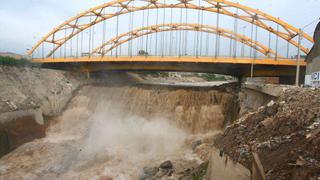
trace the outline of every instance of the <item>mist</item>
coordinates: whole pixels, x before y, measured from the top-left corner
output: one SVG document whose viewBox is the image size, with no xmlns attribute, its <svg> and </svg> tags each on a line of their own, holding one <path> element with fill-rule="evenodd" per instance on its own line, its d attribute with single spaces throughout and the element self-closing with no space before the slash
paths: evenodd
<svg viewBox="0 0 320 180">
<path fill-rule="evenodd" d="M 157 118 L 159 119 L 147 119 L 137 116 L 126 116 L 124 117 L 120 114 L 115 114 L 114 111 L 121 111 L 121 110 L 108 107 L 98 108 L 90 118 L 92 123 L 84 148 L 84 153 L 89 154 L 95 154 L 107 151 L 111 149 L 122 151 L 127 151 L 131 153 L 140 154 L 153 153 L 160 154 L 166 154 L 174 152 L 182 146 L 187 136 L 186 132 L 169 123 L 168 119 Z"/>
</svg>

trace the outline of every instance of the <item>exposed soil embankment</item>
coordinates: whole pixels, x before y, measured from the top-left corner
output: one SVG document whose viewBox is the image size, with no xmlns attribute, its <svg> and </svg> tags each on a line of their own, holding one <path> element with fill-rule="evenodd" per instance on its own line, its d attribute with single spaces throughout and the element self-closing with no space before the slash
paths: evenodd
<svg viewBox="0 0 320 180">
<path fill-rule="evenodd" d="M 22 144 L 26 142 L 30 142 L 36 138 L 41 138 L 45 136 L 46 128 L 42 115 L 41 111 L 37 110 L 28 110 L 26 111 L 18 111 L 14 112 L 2 113 L 0 119 L 0 156 L 6 154 L 11 151 L 18 147 Z"/>
<path fill-rule="evenodd" d="M 72 96 L 73 91 L 77 89 L 82 84 L 86 82 L 84 76 L 79 73 L 74 73 L 63 71 L 46 69 L 23 67 L 0 66 L 0 113 L 17 111 L 18 110 L 39 109 L 39 107 L 45 116 L 54 116 L 60 113 Z"/>
<path fill-rule="evenodd" d="M 251 151 L 256 151 L 260 157 L 267 179 L 319 179 L 320 174 L 320 90 L 294 88 L 286 90 L 277 101 L 271 102 L 266 106 L 261 107 L 255 112 L 242 117 L 239 121 L 225 130 L 224 134 L 219 137 L 215 143 L 221 150 L 226 151 L 229 156 L 234 160 L 243 164 L 250 169 L 252 158 Z"/>
<path fill-rule="evenodd" d="M 68 102 L 73 96 L 74 91 L 87 81 L 85 77 L 79 73 L 73 73 L 55 70 L 43 69 L 27 67 L 22 67 L 0 66 L 0 149 L 0 157 L 26 142 L 28 142 L 36 138 L 40 138 L 45 136 L 46 125 L 43 120 L 43 116 L 55 116 L 61 113 Z"/>
</svg>

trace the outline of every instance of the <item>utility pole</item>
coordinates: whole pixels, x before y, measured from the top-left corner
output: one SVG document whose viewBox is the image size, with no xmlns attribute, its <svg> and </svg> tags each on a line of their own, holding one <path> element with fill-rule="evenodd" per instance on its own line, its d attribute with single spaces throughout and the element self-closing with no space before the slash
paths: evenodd
<svg viewBox="0 0 320 180">
<path fill-rule="evenodd" d="M 302 29 L 299 29 L 298 42 L 298 48 L 297 59 L 296 57 L 297 61 L 296 76 L 295 85 L 298 86 L 299 86 L 300 74 L 300 64 L 301 54 L 300 50 L 301 52 L 301 47 L 302 33 Z"/>
</svg>

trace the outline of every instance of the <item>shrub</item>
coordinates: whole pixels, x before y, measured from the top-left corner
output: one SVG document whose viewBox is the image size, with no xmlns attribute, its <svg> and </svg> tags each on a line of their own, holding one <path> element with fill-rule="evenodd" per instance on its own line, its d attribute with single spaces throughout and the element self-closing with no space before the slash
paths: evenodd
<svg viewBox="0 0 320 180">
<path fill-rule="evenodd" d="M 12 57 L 4 56 L 0 56 L 0 65 L 13 66 L 24 66 L 33 67 L 37 67 L 40 65 L 31 62 L 28 60 L 24 58 L 18 59 Z"/>
<path fill-rule="evenodd" d="M 224 81 L 227 79 L 223 76 L 218 76 L 214 74 L 206 73 L 201 73 L 200 77 L 207 81 Z"/>
</svg>

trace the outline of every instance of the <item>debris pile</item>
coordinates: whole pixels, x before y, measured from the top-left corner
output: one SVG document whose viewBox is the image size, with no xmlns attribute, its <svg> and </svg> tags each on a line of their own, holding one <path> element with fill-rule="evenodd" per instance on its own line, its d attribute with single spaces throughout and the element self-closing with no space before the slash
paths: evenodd
<svg viewBox="0 0 320 180">
<path fill-rule="evenodd" d="M 253 151 L 257 152 L 260 158 L 266 174 L 267 179 L 320 179 L 320 89 L 313 89 L 288 88 L 277 101 L 272 101 L 265 106 L 260 107 L 255 113 L 248 114 L 241 118 L 234 124 L 228 127 L 223 134 L 218 137 L 215 141 L 215 145 L 230 156 L 233 160 L 239 162 L 249 168 L 251 167 Z"/>
<path fill-rule="evenodd" d="M 171 161 L 167 160 L 169 161 L 162 162 L 159 167 L 144 167 L 141 174 L 139 178 L 139 180 L 144 180 L 169 179 L 178 179 L 182 180 L 195 179 L 202 179 L 204 176 L 208 167 L 208 162 L 205 162 L 199 165 L 194 166 L 190 165 L 190 167 L 186 168 L 185 166 L 183 169 L 177 168 L 173 165 Z"/>
</svg>

